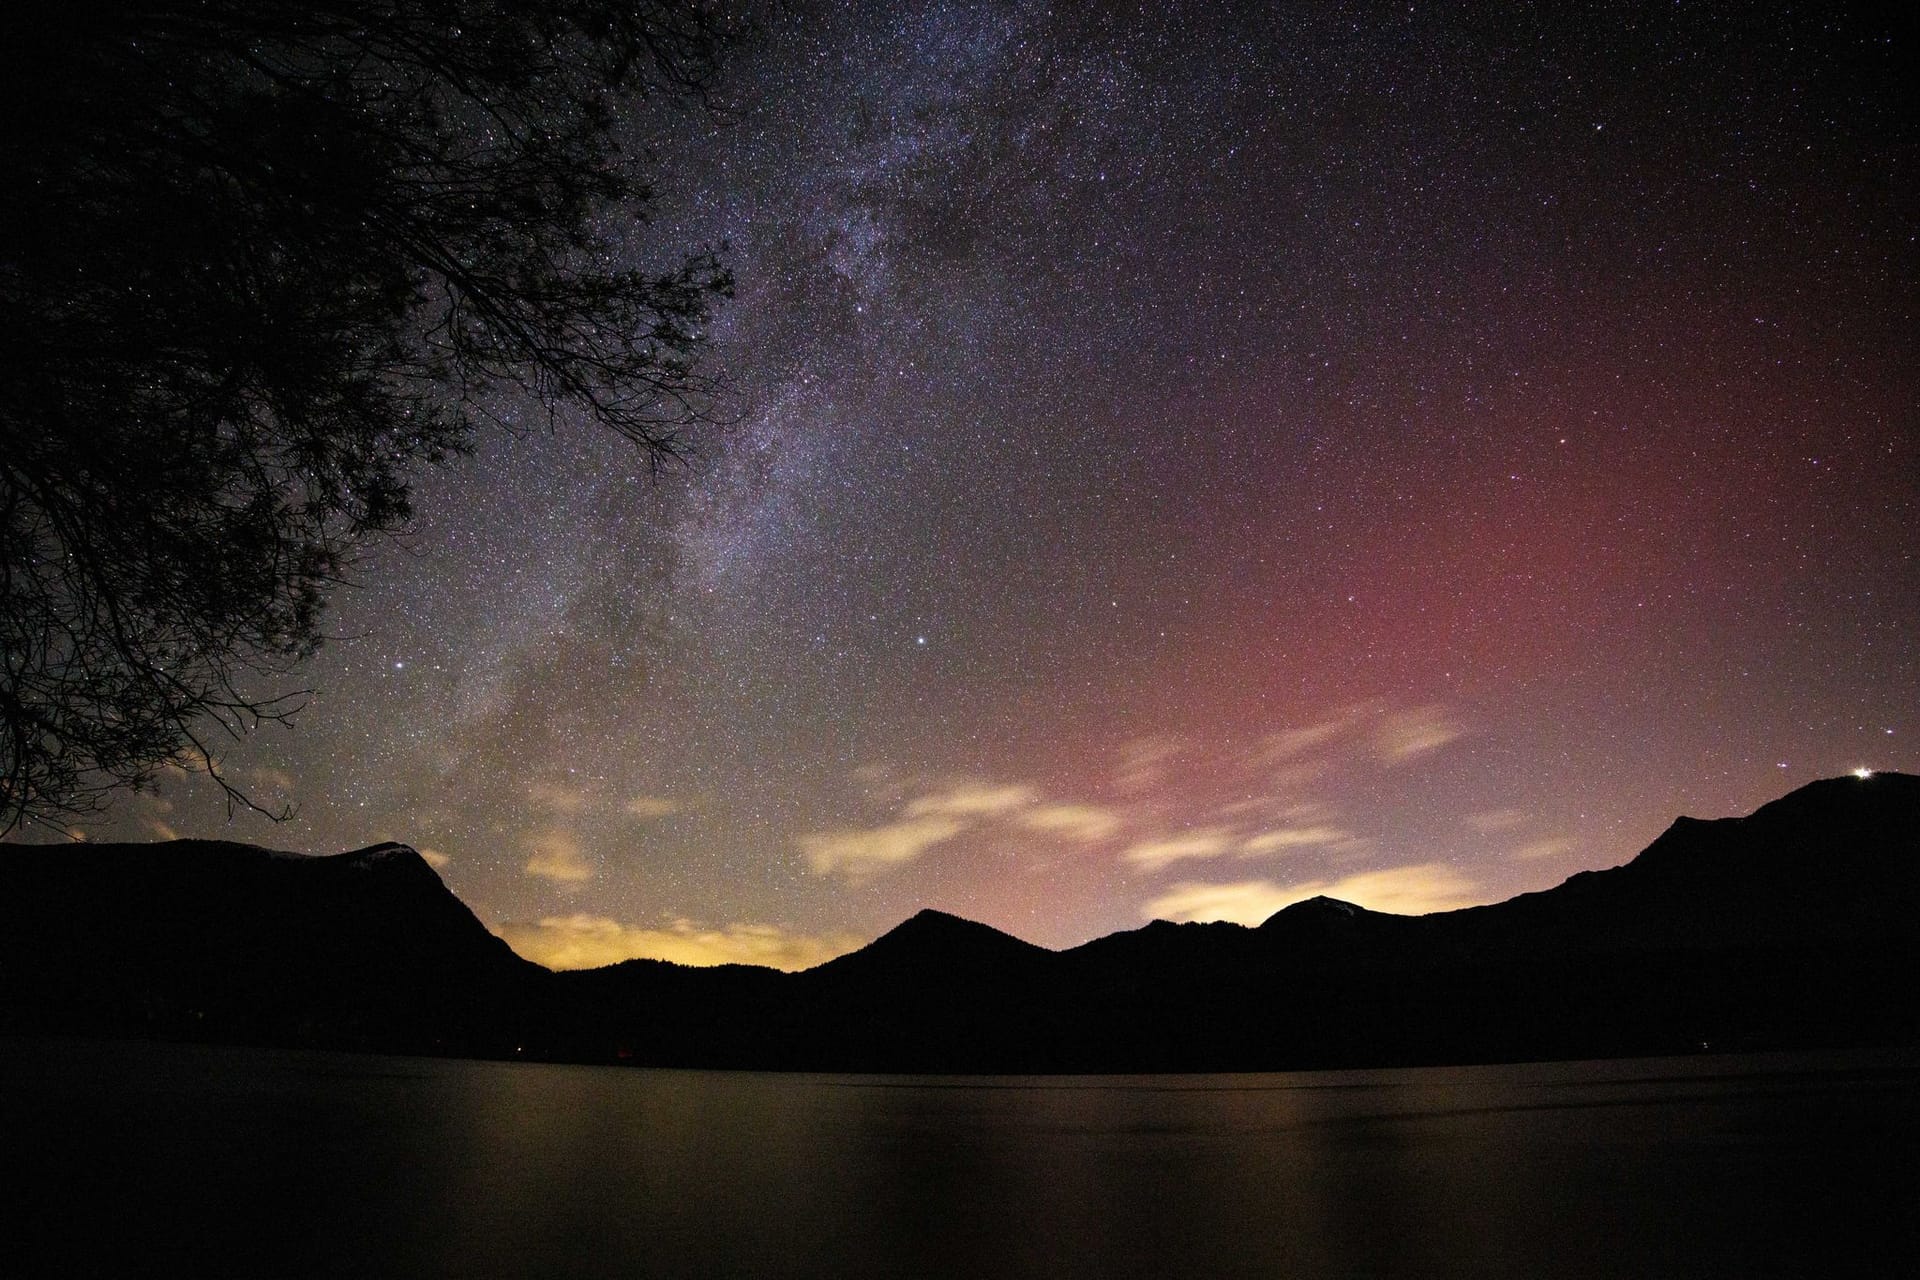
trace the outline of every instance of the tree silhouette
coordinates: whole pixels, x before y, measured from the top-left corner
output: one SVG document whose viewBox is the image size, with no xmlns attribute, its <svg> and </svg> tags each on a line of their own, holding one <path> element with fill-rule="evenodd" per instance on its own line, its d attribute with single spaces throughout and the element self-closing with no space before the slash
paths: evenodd
<svg viewBox="0 0 1920 1280">
<path fill-rule="evenodd" d="M 711 306 L 731 292 L 731 276 L 710 249 L 650 272 L 615 261 L 621 220 L 645 219 L 654 196 L 617 147 L 622 105 L 647 96 L 700 97 L 735 30 L 699 0 L 319 0 L 160 0 L 153 2 L 6 5 L 0 26 L 0 338 L 9 371 L 0 381 L 0 831 L 86 812 L 187 755 L 219 777 L 201 738 L 211 728 L 239 734 L 298 705 L 273 687 L 318 645 L 324 599 L 361 539 L 407 520 L 409 472 L 465 448 L 503 391 L 523 391 L 549 413 L 578 412 L 630 437 L 650 466 L 679 453 L 686 425 L 706 419 L 712 388 L 696 364 Z"/>
</svg>

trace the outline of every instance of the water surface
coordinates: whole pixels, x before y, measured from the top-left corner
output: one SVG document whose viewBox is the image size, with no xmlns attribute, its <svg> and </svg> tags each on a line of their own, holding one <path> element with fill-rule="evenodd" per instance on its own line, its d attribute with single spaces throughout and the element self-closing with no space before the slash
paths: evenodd
<svg viewBox="0 0 1920 1280">
<path fill-rule="evenodd" d="M 411 1059 L 186 1046 L 0 1040 L 0 1118 L 15 1174 L 27 1180 L 8 1273 L 138 1276 L 168 1263 L 190 1275 L 554 1277 L 1770 1276 L 1899 1275 L 1920 1264 L 1920 1053 L 1743 1056 L 1382 1071 L 1214 1076 L 878 1077 L 686 1072 Z"/>
</svg>

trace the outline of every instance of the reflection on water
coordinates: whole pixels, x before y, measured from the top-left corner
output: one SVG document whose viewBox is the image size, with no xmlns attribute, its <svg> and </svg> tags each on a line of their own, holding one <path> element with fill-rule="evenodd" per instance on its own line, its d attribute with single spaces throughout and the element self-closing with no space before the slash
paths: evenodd
<svg viewBox="0 0 1920 1280">
<path fill-rule="evenodd" d="M 16 1172 L 31 1179 L 7 1273 L 141 1275 L 169 1259 L 188 1275 L 649 1276 L 673 1277 L 1658 1276 L 1901 1274 L 1920 1257 L 1920 1053 L 1791 1055 L 1285 1075 L 984 1078 L 781 1076 L 438 1061 L 193 1047 L 0 1041 L 0 1115 Z"/>
</svg>

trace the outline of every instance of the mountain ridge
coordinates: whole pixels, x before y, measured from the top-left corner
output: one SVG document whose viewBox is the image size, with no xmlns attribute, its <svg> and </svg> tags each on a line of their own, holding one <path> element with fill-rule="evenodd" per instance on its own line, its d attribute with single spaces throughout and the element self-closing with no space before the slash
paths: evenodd
<svg viewBox="0 0 1920 1280">
<path fill-rule="evenodd" d="M 1405 917 L 1322 896 L 1287 905 L 1257 925 L 1153 922 L 1056 952 L 951 913 L 926 908 L 862 948 L 796 974 L 746 965 L 693 968 L 646 960 L 558 974 L 520 958 L 479 922 L 413 848 L 393 841 L 319 857 L 207 840 L 154 845 L 10 846 L 0 851 L 0 1031 L 175 1037 L 676 1066 L 935 1071 L 1240 1070 L 1668 1052 L 1710 1047 L 1920 1042 L 1920 1017 L 1907 994 L 1920 970 L 1920 777 L 1881 774 L 1814 782 L 1736 819 L 1678 819 L 1633 860 L 1499 903 Z"/>
</svg>

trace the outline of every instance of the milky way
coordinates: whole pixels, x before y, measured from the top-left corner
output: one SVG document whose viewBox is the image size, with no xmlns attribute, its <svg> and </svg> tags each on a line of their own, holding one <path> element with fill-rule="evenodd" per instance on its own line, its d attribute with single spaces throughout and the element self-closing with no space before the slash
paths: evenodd
<svg viewBox="0 0 1920 1280">
<path fill-rule="evenodd" d="M 573 964 L 638 954 L 810 964 L 933 905 L 1056 947 L 1155 917 L 1254 919 L 1315 891 L 1408 912 L 1494 900 L 1627 859 L 1677 814 L 1739 814 L 1803 781 L 1860 767 L 1920 769 L 1920 418 L 1915 399 L 1916 137 L 1898 88 L 1910 32 L 1768 6 L 1620 6 L 1603 15 L 1515 16 L 1512 6 L 1192 6 L 796 5 L 735 59 L 712 114 L 664 107 L 629 122 L 664 194 L 651 227 L 614 226 L 637 262 L 724 241 L 742 286 L 714 333 L 731 424 L 700 435 L 693 463 L 655 478 L 612 436 L 506 404 L 526 425 L 418 484 L 414 533 L 371 550 L 335 606 L 304 714 L 229 750 L 223 768 L 293 821 L 234 820 L 191 778 L 122 802 L 91 836 L 209 835 L 325 853 L 396 837 L 429 851 L 452 887 L 528 955 Z"/>
</svg>

